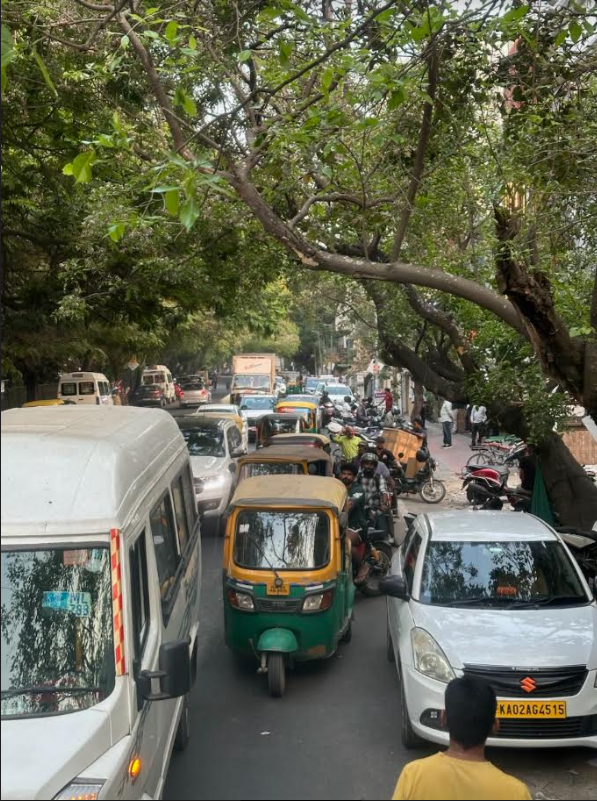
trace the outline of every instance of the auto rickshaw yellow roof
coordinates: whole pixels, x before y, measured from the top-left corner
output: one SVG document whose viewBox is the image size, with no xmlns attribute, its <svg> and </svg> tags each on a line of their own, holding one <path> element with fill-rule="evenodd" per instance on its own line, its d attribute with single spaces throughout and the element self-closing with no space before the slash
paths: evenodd
<svg viewBox="0 0 597 801">
<path fill-rule="evenodd" d="M 323 448 L 331 444 L 331 440 L 324 435 L 315 433 L 302 432 L 300 433 L 292 433 L 276 434 L 272 436 L 269 447 L 287 445 L 289 445 L 291 441 L 295 443 L 297 447 L 301 444 L 306 444 L 310 442 L 319 442 Z"/>
<path fill-rule="evenodd" d="M 47 400 L 40 400 L 28 402 L 23 404 L 21 408 L 47 407 L 52 406 L 59 406 L 68 405 L 61 399 L 51 399 Z"/>
<path fill-rule="evenodd" d="M 290 395 L 288 398 L 277 402 L 276 409 L 284 407 L 289 407 L 307 409 L 318 409 L 318 402 L 302 401 L 294 401 Z"/>
<path fill-rule="evenodd" d="M 320 448 L 315 448 L 311 446 L 295 445 L 289 445 L 287 444 L 274 447 L 268 447 L 246 454 L 238 459 L 239 464 L 274 462 L 312 462 L 321 461 L 332 462 L 331 456 L 327 452 Z"/>
<path fill-rule="evenodd" d="M 296 507 L 329 508 L 339 514 L 343 509 L 346 501 L 347 491 L 343 483 L 332 477 L 270 475 L 248 478 L 240 482 L 231 502 L 231 507 Z"/>
</svg>

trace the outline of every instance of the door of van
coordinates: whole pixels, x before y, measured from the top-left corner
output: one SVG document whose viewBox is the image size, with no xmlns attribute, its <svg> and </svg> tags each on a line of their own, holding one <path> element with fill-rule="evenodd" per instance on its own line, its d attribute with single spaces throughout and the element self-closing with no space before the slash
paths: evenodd
<svg viewBox="0 0 597 801">
<path fill-rule="evenodd" d="M 156 611 L 153 620 L 159 634 L 159 644 L 189 638 L 190 643 L 196 644 L 199 617 L 200 561 L 200 547 L 199 528 L 190 469 L 187 461 L 175 476 L 151 510 L 149 524 L 152 546 L 148 555 L 148 566 L 150 578 L 150 603 Z M 171 751 L 177 732 L 178 710 L 188 719 L 189 698 L 146 703 L 152 710 L 147 715 L 148 733 L 152 740 L 155 757 L 149 776 L 156 789 L 154 797 L 161 797 Z M 156 670 L 158 653 L 153 655 Z M 179 745 L 186 745 L 184 736 Z M 196 666 L 196 653 L 192 660 Z"/>
</svg>

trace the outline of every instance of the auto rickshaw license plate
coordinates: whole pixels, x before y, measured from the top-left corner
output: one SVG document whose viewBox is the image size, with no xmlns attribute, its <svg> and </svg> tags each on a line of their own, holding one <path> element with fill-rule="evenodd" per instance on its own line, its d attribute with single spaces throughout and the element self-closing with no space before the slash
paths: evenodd
<svg viewBox="0 0 597 801">
<path fill-rule="evenodd" d="M 520 719 L 561 719 L 567 717 L 567 709 L 566 702 L 560 701 L 550 701 L 524 700 L 520 701 L 510 700 L 499 700 L 497 706 L 497 718 Z"/>
<path fill-rule="evenodd" d="M 267 589 L 267 595 L 290 595 L 290 585 L 286 582 L 277 582 L 275 581 L 268 584 Z"/>
</svg>

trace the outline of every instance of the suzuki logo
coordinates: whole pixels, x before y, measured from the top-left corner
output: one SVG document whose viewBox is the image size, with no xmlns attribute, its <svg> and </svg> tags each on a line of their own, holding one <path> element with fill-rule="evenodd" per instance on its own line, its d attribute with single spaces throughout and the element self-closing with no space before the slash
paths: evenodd
<svg viewBox="0 0 597 801">
<path fill-rule="evenodd" d="M 528 676 L 523 679 L 520 683 L 523 690 L 528 693 L 532 693 L 536 688 L 536 684 L 535 680 Z"/>
</svg>

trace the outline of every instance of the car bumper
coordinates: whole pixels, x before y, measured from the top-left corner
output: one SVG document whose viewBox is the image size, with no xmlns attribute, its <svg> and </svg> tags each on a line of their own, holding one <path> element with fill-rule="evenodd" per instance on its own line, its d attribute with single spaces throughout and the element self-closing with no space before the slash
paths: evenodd
<svg viewBox="0 0 597 801">
<path fill-rule="evenodd" d="M 551 699 L 542 697 L 539 701 L 562 700 L 567 703 L 567 718 L 561 721 L 524 721 L 524 727 L 518 727 L 519 721 L 503 720 L 501 735 L 488 738 L 488 746 L 515 748 L 535 748 L 588 747 L 597 750 L 597 692 L 594 685 L 597 670 L 589 673 L 581 690 L 577 695 Z M 449 745 L 449 734 L 441 728 L 439 712 L 444 708 L 444 697 L 446 685 L 422 675 L 411 666 L 402 665 L 402 676 L 410 721 L 413 729 L 421 738 L 442 745 Z M 457 675 L 463 674 L 457 670 Z"/>
</svg>

